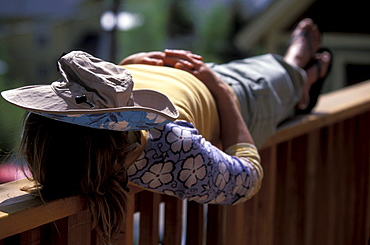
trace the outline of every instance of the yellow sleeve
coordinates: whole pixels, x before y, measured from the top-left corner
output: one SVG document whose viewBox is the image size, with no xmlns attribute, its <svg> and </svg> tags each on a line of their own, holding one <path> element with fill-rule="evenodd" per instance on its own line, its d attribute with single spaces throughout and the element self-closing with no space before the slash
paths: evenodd
<svg viewBox="0 0 370 245">
<path fill-rule="evenodd" d="M 263 169 L 261 165 L 261 161 L 260 156 L 257 149 L 253 144 L 247 143 L 238 143 L 229 147 L 224 151 L 229 155 L 234 156 L 238 158 L 246 165 L 250 168 L 253 173 L 252 176 L 252 182 L 253 182 L 252 186 L 254 186 L 254 192 L 249 195 L 237 201 L 235 204 L 246 201 L 256 194 L 259 190 L 262 184 L 263 174 Z"/>
</svg>

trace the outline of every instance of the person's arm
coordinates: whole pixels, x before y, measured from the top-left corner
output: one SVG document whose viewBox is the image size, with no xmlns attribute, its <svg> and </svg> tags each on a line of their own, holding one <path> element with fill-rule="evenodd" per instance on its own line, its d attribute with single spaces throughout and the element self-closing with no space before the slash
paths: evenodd
<svg viewBox="0 0 370 245">
<path fill-rule="evenodd" d="M 230 90 L 225 83 L 223 83 L 217 76 L 217 80 L 214 80 L 215 82 L 211 91 L 216 101 L 220 120 L 221 132 L 221 137 L 224 150 L 225 149 L 238 143 L 246 143 L 255 144 L 246 125 L 232 94 Z"/>
<path fill-rule="evenodd" d="M 175 68 L 184 70 L 192 74 L 204 83 L 213 95 L 217 103 L 221 129 L 221 137 L 224 150 L 238 143 L 246 143 L 255 144 L 238 108 L 232 93 L 228 87 L 200 58 L 188 51 L 174 50 L 166 50 L 165 52 L 167 56 L 172 56 L 189 62 L 193 65 L 193 69 L 188 66 L 184 66 L 182 62 L 174 65 Z"/>
<path fill-rule="evenodd" d="M 186 198 L 201 203 L 229 205 L 233 205 L 247 200 L 254 196 L 261 187 L 263 176 L 263 171 L 260 162 L 260 158 L 256 147 L 250 144 L 242 144 L 242 148 L 236 147 L 231 147 L 225 152 L 216 147 L 200 135 L 196 128 L 191 123 L 183 121 L 175 121 L 162 126 L 151 129 L 148 132 L 150 136 L 144 151 L 128 170 L 129 180 L 133 183 L 144 188 L 169 195 L 178 197 L 182 199 Z"/>
<path fill-rule="evenodd" d="M 178 57 L 166 55 L 164 52 L 158 51 L 152 51 L 150 52 L 142 52 L 133 54 L 123 59 L 119 64 L 120 65 L 138 64 L 142 64 L 160 66 L 169 66 L 174 67 L 176 63 L 177 64 L 181 64 L 185 67 L 192 69 L 194 65 L 186 60 L 179 59 Z M 201 57 L 197 55 L 193 54 L 192 53 L 192 57 L 195 59 L 201 59 Z"/>
<path fill-rule="evenodd" d="M 163 66 L 164 64 L 165 53 L 158 51 L 154 51 L 152 52 L 146 52 L 136 53 L 129 56 L 123 59 L 119 64 L 119 65 L 138 64 L 143 64 L 152 65 Z"/>
</svg>

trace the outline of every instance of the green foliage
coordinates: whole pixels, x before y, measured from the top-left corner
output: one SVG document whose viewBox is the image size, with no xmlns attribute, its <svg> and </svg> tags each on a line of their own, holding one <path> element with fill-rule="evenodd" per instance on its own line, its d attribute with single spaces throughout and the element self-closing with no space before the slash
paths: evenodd
<svg viewBox="0 0 370 245">
<path fill-rule="evenodd" d="M 24 114 L 26 111 L 8 103 L 1 96 L 0 101 L 0 162 L 9 154 L 12 152 L 19 142 L 19 140 L 21 129 L 21 121 Z M 23 86 L 19 83 L 13 83 L 14 86 L 10 86 L 6 85 L 4 76 L 0 76 L 0 91 L 2 91 L 16 87 Z"/>
<path fill-rule="evenodd" d="M 230 11 L 225 11 L 226 6 L 221 3 L 215 5 L 211 11 L 208 11 L 207 15 L 204 18 L 203 22 L 198 24 L 198 32 L 196 38 L 196 43 L 195 50 L 203 56 L 205 60 L 213 61 L 214 62 L 218 62 L 219 58 L 218 56 L 226 50 L 230 44 L 228 39 L 227 39 L 230 31 L 231 21 L 231 15 Z"/>
<path fill-rule="evenodd" d="M 140 26 L 131 30 L 119 32 L 117 49 L 118 57 L 125 57 L 134 53 L 146 51 L 162 50 L 164 49 L 167 35 L 166 31 L 169 11 L 168 10 L 170 0 L 158 0 L 154 1 L 150 0 L 133 0 L 129 1 L 126 1 L 123 7 L 124 11 L 140 14 L 141 18 L 143 18 L 143 25 Z"/>
<path fill-rule="evenodd" d="M 7 102 L 0 96 L 0 162 L 13 151 L 19 142 L 20 135 L 21 129 L 21 122 L 23 115 L 25 111 Z M 7 72 L 8 67 L 2 67 L 2 73 L 0 73 L 0 91 L 2 91 L 22 86 L 25 85 L 13 77 L 9 77 L 9 72 Z M 9 65 L 5 60 L 10 60 L 11 58 L 6 47 L 4 44 L 6 40 L 1 40 L 0 45 L 0 58 L 4 63 L 1 65 Z"/>
</svg>

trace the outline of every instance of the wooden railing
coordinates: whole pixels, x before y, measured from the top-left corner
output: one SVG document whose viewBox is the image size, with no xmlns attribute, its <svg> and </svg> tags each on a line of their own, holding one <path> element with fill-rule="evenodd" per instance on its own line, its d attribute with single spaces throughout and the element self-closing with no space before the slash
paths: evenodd
<svg viewBox="0 0 370 245">
<path fill-rule="evenodd" d="M 192 202 L 187 202 L 168 196 L 150 192 L 131 186 L 127 220 L 124 229 L 115 244 L 165 244 L 173 245 L 182 243 L 186 244 L 267 245 L 306 245 L 310 244 L 365 245 L 369 242 L 370 215 L 370 81 L 369 81 L 322 96 L 316 109 L 312 114 L 296 118 L 282 127 L 260 150 L 265 174 L 263 185 L 259 193 L 249 201 L 235 206 L 202 205 Z M 95 235 L 90 229 L 91 222 L 84 200 L 78 196 L 44 203 L 20 190 L 21 187 L 30 183 L 26 179 L 0 185 L 0 245 L 15 244 L 100 244 Z"/>
</svg>

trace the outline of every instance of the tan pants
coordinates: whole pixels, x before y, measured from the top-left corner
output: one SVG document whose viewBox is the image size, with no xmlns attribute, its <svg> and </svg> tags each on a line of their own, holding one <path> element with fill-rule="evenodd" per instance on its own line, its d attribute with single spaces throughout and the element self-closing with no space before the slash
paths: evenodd
<svg viewBox="0 0 370 245">
<path fill-rule="evenodd" d="M 297 67 L 293 67 L 285 62 L 281 56 L 272 54 L 263 55 L 234 61 L 224 64 L 219 64 L 209 63 L 210 68 L 215 72 L 227 83 L 233 88 L 240 103 L 242 115 L 251 133 L 257 147 L 261 146 L 271 135 L 275 133 L 279 124 L 294 113 L 294 109 L 301 95 L 302 86 L 306 80 L 306 75 L 304 71 Z"/>
</svg>

